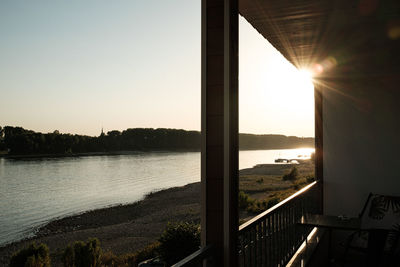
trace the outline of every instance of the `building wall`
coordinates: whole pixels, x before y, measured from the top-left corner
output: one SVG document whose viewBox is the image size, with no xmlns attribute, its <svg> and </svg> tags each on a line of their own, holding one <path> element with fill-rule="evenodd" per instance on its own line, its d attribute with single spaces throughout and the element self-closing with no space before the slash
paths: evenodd
<svg viewBox="0 0 400 267">
<path fill-rule="evenodd" d="M 369 192 L 391 195 L 400 195 L 400 94 L 398 89 L 399 79 L 395 76 L 365 80 L 361 82 L 348 81 L 340 85 L 331 83 L 333 89 L 323 88 L 323 134 L 324 210 L 326 214 L 336 215 L 343 214 L 356 217 L 361 210 Z"/>
</svg>

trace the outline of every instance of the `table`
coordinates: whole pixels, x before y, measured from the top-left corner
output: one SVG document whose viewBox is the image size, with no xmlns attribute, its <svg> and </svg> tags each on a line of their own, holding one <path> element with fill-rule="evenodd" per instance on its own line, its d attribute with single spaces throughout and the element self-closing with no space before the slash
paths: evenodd
<svg viewBox="0 0 400 267">
<path fill-rule="evenodd" d="M 316 214 L 307 214 L 304 216 L 302 216 L 298 224 L 302 225 L 307 226 L 319 227 L 328 229 L 329 238 L 328 242 L 328 249 L 329 257 L 331 260 L 331 250 L 332 234 L 332 230 L 361 230 L 361 219 L 357 217 L 355 218 L 344 218 L 340 216 L 336 216 Z"/>
<path fill-rule="evenodd" d="M 299 224 L 307 226 L 322 227 L 322 228 L 342 230 L 361 230 L 361 219 L 357 217 L 353 218 L 345 218 L 337 216 L 324 215 L 316 214 L 307 214 L 301 217 Z"/>
</svg>

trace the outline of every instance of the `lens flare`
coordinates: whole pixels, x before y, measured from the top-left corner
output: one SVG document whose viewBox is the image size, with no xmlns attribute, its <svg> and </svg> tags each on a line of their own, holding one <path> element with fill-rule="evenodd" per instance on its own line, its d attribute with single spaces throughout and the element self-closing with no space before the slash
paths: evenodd
<svg viewBox="0 0 400 267">
<path fill-rule="evenodd" d="M 319 63 L 315 63 L 312 68 L 312 70 L 313 76 L 321 75 L 323 73 L 334 68 L 337 64 L 337 60 L 333 57 L 329 56 L 331 57 L 328 57 L 321 62 Z"/>
<path fill-rule="evenodd" d="M 317 75 L 321 75 L 319 74 L 323 73 L 324 69 L 322 65 L 318 63 L 314 64 L 314 65 L 312 69 L 314 74 L 315 73 Z"/>
<path fill-rule="evenodd" d="M 395 40 L 399 39 L 400 37 L 400 20 L 393 20 L 388 23 L 387 30 L 387 34 L 390 39 Z"/>
</svg>

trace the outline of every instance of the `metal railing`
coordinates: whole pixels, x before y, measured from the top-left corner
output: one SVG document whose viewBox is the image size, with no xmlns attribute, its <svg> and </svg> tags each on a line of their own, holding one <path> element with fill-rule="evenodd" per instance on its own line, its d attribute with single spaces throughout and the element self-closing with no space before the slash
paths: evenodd
<svg viewBox="0 0 400 267">
<path fill-rule="evenodd" d="M 239 266 L 269 266 L 274 267 L 286 265 L 310 233 L 313 227 L 298 226 L 301 217 L 307 213 L 319 213 L 321 210 L 321 198 L 319 182 L 316 181 L 308 185 L 291 196 L 280 202 L 276 205 L 243 224 L 239 227 L 238 242 L 238 252 Z M 195 252 L 174 265 L 174 267 L 193 266 L 204 266 L 203 264 L 206 260 L 206 266 L 215 266 L 213 246 L 209 245 Z"/>
<path fill-rule="evenodd" d="M 313 227 L 305 227 L 297 224 L 301 217 L 306 213 L 319 213 L 321 204 L 320 195 L 319 182 L 313 182 L 286 199 L 240 226 L 238 239 L 239 243 L 239 266 L 283 266 L 287 264 L 300 246 L 305 240 Z"/>
</svg>

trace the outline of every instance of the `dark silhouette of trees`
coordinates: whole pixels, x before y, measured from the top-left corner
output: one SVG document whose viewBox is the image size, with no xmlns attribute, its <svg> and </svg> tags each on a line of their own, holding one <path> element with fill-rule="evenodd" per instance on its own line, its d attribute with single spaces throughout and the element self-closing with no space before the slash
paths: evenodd
<svg viewBox="0 0 400 267">
<path fill-rule="evenodd" d="M 307 147 L 314 148 L 314 138 L 308 137 L 304 138 L 302 137 L 279 135 L 267 134 L 263 135 L 245 134 L 239 134 L 239 140 L 240 148 L 245 150 L 268 149 L 281 149 L 300 148 Z"/>
<path fill-rule="evenodd" d="M 4 128 L 0 127 L 0 150 L 8 150 L 10 155 L 24 155 L 57 154 L 66 155 L 70 154 L 94 152 L 139 151 L 154 151 L 158 150 L 173 151 L 199 151 L 201 143 L 200 132 L 175 129 L 170 129 L 160 128 L 156 129 L 150 128 L 133 128 L 125 130 L 121 132 L 116 130 L 110 131 L 97 137 L 86 136 L 82 135 L 63 134 L 56 130 L 51 133 L 40 133 L 18 127 L 5 126 Z M 240 134 L 239 141 L 241 149 L 275 149 L 284 148 L 313 147 L 314 142 L 314 138 L 300 138 L 292 136 L 288 137 L 283 135 L 264 135 Z"/>
<path fill-rule="evenodd" d="M 0 125 L 0 151 L 4 151 L 6 149 L 4 141 L 4 130 Z"/>
</svg>

